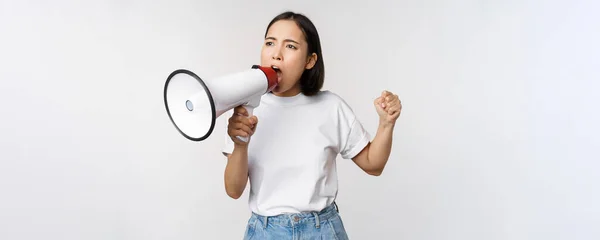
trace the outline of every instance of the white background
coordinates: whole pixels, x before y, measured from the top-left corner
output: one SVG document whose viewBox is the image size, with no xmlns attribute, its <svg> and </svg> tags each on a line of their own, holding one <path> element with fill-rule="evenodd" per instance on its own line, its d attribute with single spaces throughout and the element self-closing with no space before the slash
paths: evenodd
<svg viewBox="0 0 600 240">
<path fill-rule="evenodd" d="M 417 0 L 353 2 L 347 1 L 165 1 L 108 0 L 104 1 L 0 1 L 0 240 L 35 239 L 85 240 L 104 239 L 241 239 L 248 216 L 247 191 L 238 201 L 227 197 L 222 183 L 225 160 L 219 151 L 225 139 L 226 117 L 220 118 L 214 135 L 203 143 L 188 141 L 177 132 L 166 115 L 162 94 L 165 79 L 173 69 L 188 68 L 206 79 L 246 69 L 259 62 L 263 34 L 270 19 L 286 9 L 307 14 L 317 26 L 321 36 L 326 67 L 326 88 L 344 97 L 370 132 L 375 133 L 378 120 L 372 102 L 385 88 L 401 96 L 404 108 L 394 135 L 393 152 L 382 177 L 369 177 L 350 161 L 339 160 L 340 189 L 338 202 L 350 239 L 470 240 L 521 239 L 600 239 L 600 142 L 599 138 L 600 22 L 598 1 L 447 1 Z"/>
</svg>

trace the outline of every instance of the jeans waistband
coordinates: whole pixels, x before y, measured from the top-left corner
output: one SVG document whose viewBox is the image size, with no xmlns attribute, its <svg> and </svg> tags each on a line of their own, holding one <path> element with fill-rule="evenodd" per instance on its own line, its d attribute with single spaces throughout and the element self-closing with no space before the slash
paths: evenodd
<svg viewBox="0 0 600 240">
<path fill-rule="evenodd" d="M 314 212 L 288 213 L 272 216 L 263 216 L 252 212 L 252 217 L 256 218 L 265 228 L 269 223 L 274 224 L 282 226 L 293 226 L 297 225 L 310 223 L 311 224 L 315 224 L 317 228 L 320 226 L 320 222 L 336 217 L 337 217 L 339 211 L 335 202 L 322 210 L 318 212 L 314 211 Z"/>
</svg>

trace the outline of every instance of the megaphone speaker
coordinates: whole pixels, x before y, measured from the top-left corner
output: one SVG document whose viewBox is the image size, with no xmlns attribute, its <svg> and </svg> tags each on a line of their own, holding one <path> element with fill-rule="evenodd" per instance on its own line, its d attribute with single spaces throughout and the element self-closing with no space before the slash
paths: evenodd
<svg viewBox="0 0 600 240">
<path fill-rule="evenodd" d="M 254 65 L 249 69 L 208 80 L 204 80 L 190 70 L 180 69 L 173 71 L 168 77 L 164 86 L 164 102 L 168 116 L 178 132 L 188 139 L 194 141 L 202 141 L 209 137 L 214 130 L 216 119 L 226 112 L 238 106 L 244 106 L 251 117 L 254 109 L 259 106 L 261 97 L 277 86 L 279 77 L 273 68 Z M 247 138 L 237 136 L 243 141 L 248 142 Z"/>
</svg>

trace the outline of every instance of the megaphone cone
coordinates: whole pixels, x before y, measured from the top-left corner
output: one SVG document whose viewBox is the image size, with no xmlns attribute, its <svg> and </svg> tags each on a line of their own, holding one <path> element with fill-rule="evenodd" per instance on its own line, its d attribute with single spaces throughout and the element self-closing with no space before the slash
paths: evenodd
<svg viewBox="0 0 600 240">
<path fill-rule="evenodd" d="M 259 106 L 261 96 L 276 87 L 278 80 L 277 73 L 271 68 L 254 65 L 251 69 L 223 76 L 210 80 L 204 80 L 191 71 L 184 69 L 177 69 L 169 75 L 164 86 L 164 102 L 167 113 L 171 121 L 180 134 L 192 141 L 202 141 L 209 137 L 214 129 L 216 119 L 224 113 L 238 106 L 243 105 L 251 116 L 254 108 Z M 247 141 L 247 138 L 239 137 L 242 141 Z"/>
</svg>

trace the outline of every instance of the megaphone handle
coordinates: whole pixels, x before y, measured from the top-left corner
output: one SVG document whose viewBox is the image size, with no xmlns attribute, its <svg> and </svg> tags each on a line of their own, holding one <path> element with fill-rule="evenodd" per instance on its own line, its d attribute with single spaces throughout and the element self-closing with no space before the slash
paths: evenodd
<svg viewBox="0 0 600 240">
<path fill-rule="evenodd" d="M 254 108 L 255 107 L 248 105 L 243 105 L 243 106 L 246 110 L 248 113 L 248 117 L 252 117 L 253 115 L 252 116 Z M 237 137 L 238 139 L 242 141 L 247 143 L 248 141 L 248 137 L 238 136 Z"/>
</svg>

